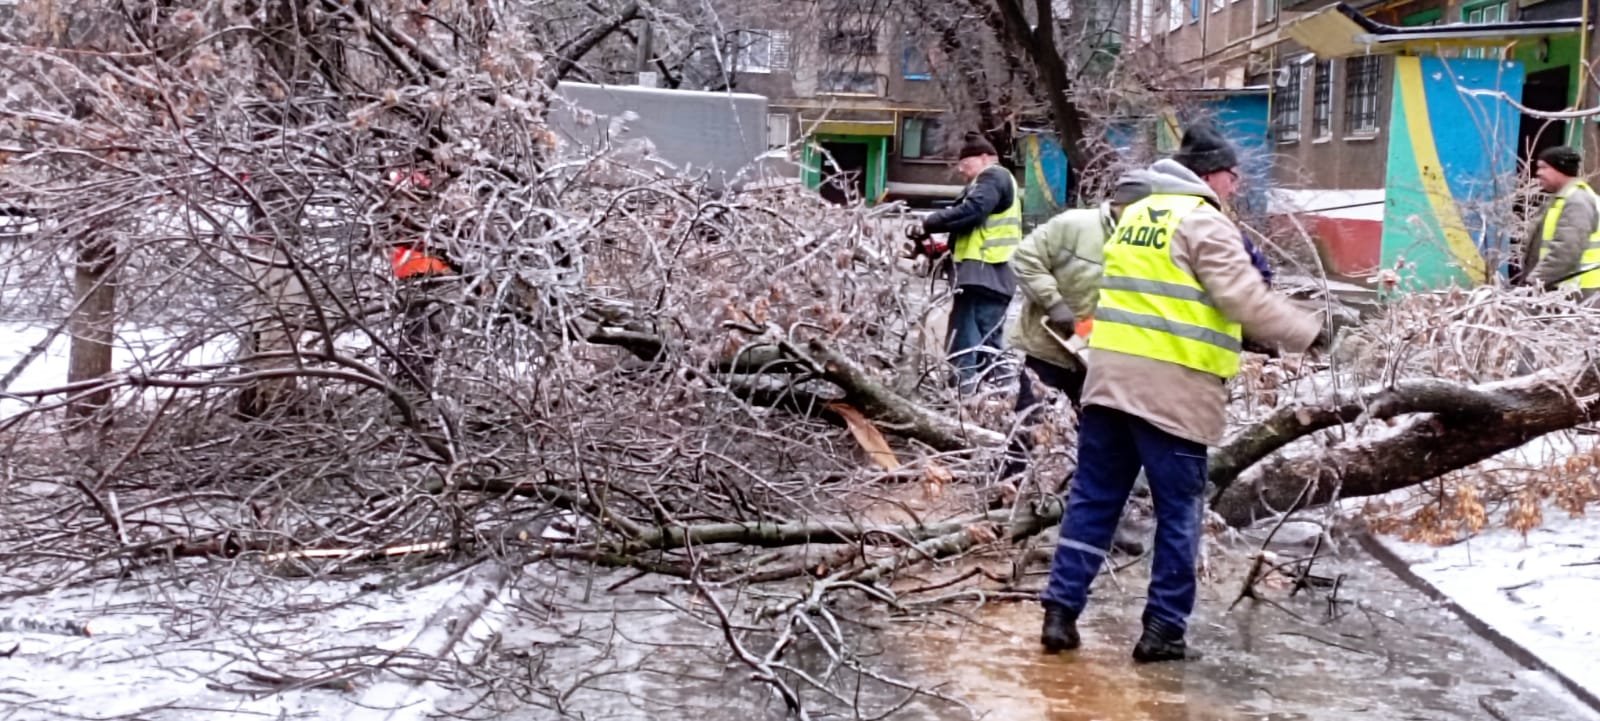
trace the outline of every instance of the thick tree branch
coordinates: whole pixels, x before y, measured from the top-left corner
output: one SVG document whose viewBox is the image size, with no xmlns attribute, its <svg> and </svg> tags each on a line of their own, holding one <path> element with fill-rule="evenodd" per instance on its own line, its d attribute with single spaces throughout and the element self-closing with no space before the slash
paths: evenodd
<svg viewBox="0 0 1600 721">
<path fill-rule="evenodd" d="M 1231 524 L 1241 526 L 1277 514 L 1345 498 L 1377 495 L 1414 485 L 1484 460 L 1550 433 L 1600 419 L 1600 367 L 1591 364 L 1552 370 L 1497 383 L 1449 391 L 1441 387 L 1420 396 L 1415 406 L 1396 401 L 1385 414 L 1394 416 L 1430 405 L 1432 410 L 1379 437 L 1354 438 L 1324 450 L 1278 455 L 1252 468 L 1212 501 L 1214 509 Z"/>
<path fill-rule="evenodd" d="M 641 17 L 641 8 L 639 2 L 629 2 L 616 17 L 606 22 L 598 23 L 571 40 L 557 48 L 551 55 L 557 60 L 545 72 L 543 79 L 546 85 L 552 87 L 571 73 L 581 59 L 613 33 L 626 24 Z"/>
<path fill-rule="evenodd" d="M 1209 479 L 1220 494 L 1248 468 L 1273 452 L 1308 434 L 1362 418 L 1385 419 L 1411 413 L 1441 413 L 1469 417 L 1484 417 L 1497 411 L 1496 401 L 1475 388 L 1440 379 L 1416 379 L 1403 381 L 1391 387 L 1365 391 L 1348 398 L 1336 399 L 1317 405 L 1300 405 L 1281 408 L 1266 418 L 1249 426 L 1210 454 Z"/>
</svg>

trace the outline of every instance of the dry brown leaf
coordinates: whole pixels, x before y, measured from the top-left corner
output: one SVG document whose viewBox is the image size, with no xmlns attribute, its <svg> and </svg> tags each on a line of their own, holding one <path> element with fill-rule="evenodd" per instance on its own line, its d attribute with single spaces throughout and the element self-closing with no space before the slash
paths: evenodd
<svg viewBox="0 0 1600 721">
<path fill-rule="evenodd" d="M 882 434 L 864 415 L 850 405 L 841 403 L 829 403 L 827 407 L 842 417 L 859 445 L 865 450 L 872 461 L 887 471 L 897 470 L 901 464 Z"/>
<path fill-rule="evenodd" d="M 928 500 L 936 500 L 942 497 L 945 487 L 954 480 L 952 472 L 945 467 L 935 462 L 929 462 L 925 472 L 924 494 Z"/>
<path fill-rule="evenodd" d="M 986 544 L 998 541 L 998 536 L 991 524 L 979 523 L 967 525 L 964 529 L 968 536 L 977 544 Z"/>
</svg>

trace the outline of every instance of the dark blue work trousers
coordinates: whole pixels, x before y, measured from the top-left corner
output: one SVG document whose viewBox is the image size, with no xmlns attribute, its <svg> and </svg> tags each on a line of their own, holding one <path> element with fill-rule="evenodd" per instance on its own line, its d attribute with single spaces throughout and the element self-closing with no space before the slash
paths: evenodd
<svg viewBox="0 0 1600 721">
<path fill-rule="evenodd" d="M 980 286 L 961 286 L 953 299 L 948 332 L 948 350 L 963 390 L 970 393 L 976 389 L 978 381 L 994 366 L 1002 351 L 1002 331 L 1011 297 Z"/>
<path fill-rule="evenodd" d="M 1079 614 L 1087 604 L 1089 589 L 1101 568 L 1141 465 L 1148 476 L 1157 524 L 1151 575 L 1144 615 L 1145 625 L 1156 625 L 1168 634 L 1183 635 L 1196 597 L 1196 563 L 1200 537 L 1206 470 L 1206 446 L 1172 435 L 1135 416 L 1098 405 L 1084 408 L 1079 432 L 1078 467 L 1070 487 L 1049 580 L 1040 600 Z"/>
</svg>

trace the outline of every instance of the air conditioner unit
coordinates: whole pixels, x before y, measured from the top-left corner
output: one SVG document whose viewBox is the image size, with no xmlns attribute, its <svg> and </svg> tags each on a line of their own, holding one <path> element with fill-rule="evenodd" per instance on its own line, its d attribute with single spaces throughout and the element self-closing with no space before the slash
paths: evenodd
<svg viewBox="0 0 1600 721">
<path fill-rule="evenodd" d="M 1273 70 L 1272 75 L 1272 86 L 1279 88 L 1285 88 L 1289 87 L 1293 76 L 1289 67 L 1280 67 Z"/>
</svg>

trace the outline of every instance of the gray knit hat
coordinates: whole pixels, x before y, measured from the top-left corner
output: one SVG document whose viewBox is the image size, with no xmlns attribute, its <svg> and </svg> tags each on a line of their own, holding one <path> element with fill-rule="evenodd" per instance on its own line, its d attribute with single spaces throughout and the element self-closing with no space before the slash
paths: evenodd
<svg viewBox="0 0 1600 721">
<path fill-rule="evenodd" d="M 1121 174 L 1113 187 L 1109 200 L 1114 204 L 1122 206 L 1129 205 L 1145 198 L 1152 192 L 1152 187 L 1144 171 L 1136 170 Z"/>
</svg>

